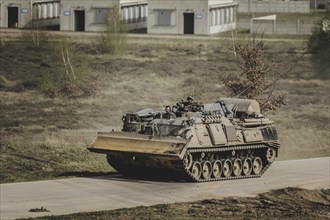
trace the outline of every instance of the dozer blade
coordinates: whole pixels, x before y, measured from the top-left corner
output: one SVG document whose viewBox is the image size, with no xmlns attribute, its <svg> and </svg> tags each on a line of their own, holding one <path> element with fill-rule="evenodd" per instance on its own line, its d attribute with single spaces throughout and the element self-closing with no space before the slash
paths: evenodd
<svg viewBox="0 0 330 220">
<path fill-rule="evenodd" d="M 107 154 L 114 151 L 119 152 L 126 152 L 139 153 L 164 155 L 179 155 L 184 147 L 187 143 L 187 141 L 183 139 L 172 137 L 148 136 L 134 133 L 122 132 L 108 132 L 110 133 L 99 132 L 96 138 L 88 149 L 93 152 L 102 153 Z"/>
</svg>

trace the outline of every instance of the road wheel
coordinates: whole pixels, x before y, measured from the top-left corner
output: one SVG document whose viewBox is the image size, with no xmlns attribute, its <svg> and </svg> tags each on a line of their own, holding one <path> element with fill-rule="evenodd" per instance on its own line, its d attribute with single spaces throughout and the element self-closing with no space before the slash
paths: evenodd
<svg viewBox="0 0 330 220">
<path fill-rule="evenodd" d="M 212 172 L 214 178 L 220 178 L 222 173 L 222 166 L 221 161 L 217 160 L 213 163 L 213 167 Z"/>
<path fill-rule="evenodd" d="M 189 153 L 188 153 L 184 155 L 183 162 L 184 166 L 188 171 L 191 167 L 193 162 L 192 157 L 193 156 Z"/>
<path fill-rule="evenodd" d="M 222 161 L 223 171 L 223 176 L 225 177 L 229 177 L 231 175 L 232 171 L 232 162 L 228 159 Z"/>
<path fill-rule="evenodd" d="M 240 176 L 242 172 L 242 162 L 241 160 L 237 158 L 238 159 L 234 159 L 233 163 L 233 167 L 232 172 L 233 176 Z"/>
<path fill-rule="evenodd" d="M 275 160 L 276 154 L 275 150 L 272 148 L 268 148 L 267 150 L 266 157 L 268 162 L 271 163 Z"/>
<path fill-rule="evenodd" d="M 251 174 L 252 170 L 252 162 L 250 158 L 245 158 L 243 161 L 243 166 L 242 171 L 244 176 L 249 176 Z"/>
<path fill-rule="evenodd" d="M 256 175 L 260 174 L 261 171 L 263 167 L 261 158 L 259 157 L 255 157 L 253 160 L 252 167 L 253 173 Z"/>
<path fill-rule="evenodd" d="M 209 179 L 211 177 L 212 171 L 212 165 L 209 161 L 205 161 L 204 163 L 203 161 L 202 168 L 202 175 L 204 179 Z"/>
<path fill-rule="evenodd" d="M 191 172 L 193 177 L 197 180 L 199 180 L 201 176 L 202 171 L 201 164 L 198 162 L 194 162 L 192 166 L 192 170 Z"/>
</svg>

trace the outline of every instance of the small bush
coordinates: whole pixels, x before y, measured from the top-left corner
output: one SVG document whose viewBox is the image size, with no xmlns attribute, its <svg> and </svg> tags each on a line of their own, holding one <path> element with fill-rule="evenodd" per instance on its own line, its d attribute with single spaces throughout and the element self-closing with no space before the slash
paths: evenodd
<svg viewBox="0 0 330 220">
<path fill-rule="evenodd" d="M 327 12 L 326 16 L 322 19 L 313 27 L 312 34 L 309 38 L 307 44 L 307 48 L 308 52 L 312 54 L 311 59 L 311 60 L 319 78 L 322 78 L 329 79 L 330 63 L 329 65 L 330 55 L 330 12 Z"/>
<path fill-rule="evenodd" d="M 111 10 L 109 10 L 108 14 L 105 19 L 105 32 L 104 30 L 98 40 L 98 42 L 99 48 L 102 53 L 108 53 L 116 55 L 118 54 L 122 54 L 126 52 L 127 42 L 127 33 L 125 25 L 123 21 L 122 20 L 120 12 L 119 7 L 115 5 Z"/>
<path fill-rule="evenodd" d="M 44 27 L 41 25 L 40 21 L 36 20 L 32 20 L 30 23 L 29 28 L 30 29 L 23 32 L 22 33 L 22 40 L 26 42 L 29 42 L 29 47 L 39 49 L 44 46 L 49 46 L 49 42 L 51 38 L 51 35 L 50 35 L 46 32 Z"/>
<path fill-rule="evenodd" d="M 266 60 L 264 55 L 265 47 L 262 41 L 258 42 L 254 40 L 244 44 L 239 44 L 235 45 L 235 51 L 240 57 L 242 61 L 241 69 L 242 71 L 239 77 L 235 76 L 231 77 L 227 77 L 224 81 L 226 86 L 230 89 L 232 96 L 241 98 L 252 99 L 256 99 L 259 103 L 262 110 L 275 110 L 282 105 L 287 104 L 287 93 L 283 91 L 276 91 L 275 86 L 277 81 L 282 78 L 282 74 L 274 74 L 271 76 L 273 80 L 269 80 L 267 77 L 273 68 L 274 67 L 274 63 Z"/>
<path fill-rule="evenodd" d="M 41 82 L 41 88 L 45 95 L 52 98 L 59 96 L 73 97 L 94 95 L 97 91 L 96 84 L 96 79 L 92 77 L 92 74 L 87 59 L 82 55 L 78 53 L 76 48 L 74 44 L 67 39 L 65 38 L 59 40 L 59 41 L 55 47 L 55 51 L 54 52 L 56 56 L 55 65 L 55 70 L 49 70 L 43 74 Z"/>
</svg>

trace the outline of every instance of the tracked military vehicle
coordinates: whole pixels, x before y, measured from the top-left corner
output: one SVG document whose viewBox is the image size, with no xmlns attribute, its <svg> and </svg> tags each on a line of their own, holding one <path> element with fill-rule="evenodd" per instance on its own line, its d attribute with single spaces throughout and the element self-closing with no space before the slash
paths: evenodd
<svg viewBox="0 0 330 220">
<path fill-rule="evenodd" d="M 180 179 L 198 182 L 260 177 L 277 157 L 280 145 L 278 141 L 277 131 L 270 120 L 260 113 L 260 108 L 258 102 L 254 100 L 222 98 L 213 103 L 204 104 L 195 102 L 190 98 L 180 102 L 165 111 L 146 109 L 133 113 L 129 113 L 122 117 L 123 125 L 122 131 L 99 132 L 96 138 L 88 149 L 93 152 L 106 154 L 108 162 L 113 168 L 124 175 L 150 175 L 166 173 L 171 174 Z"/>
</svg>

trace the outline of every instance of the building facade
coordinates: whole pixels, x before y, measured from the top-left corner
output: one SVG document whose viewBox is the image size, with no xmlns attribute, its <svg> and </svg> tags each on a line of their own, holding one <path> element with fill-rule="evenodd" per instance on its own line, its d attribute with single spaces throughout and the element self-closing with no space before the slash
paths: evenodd
<svg viewBox="0 0 330 220">
<path fill-rule="evenodd" d="M 32 21 L 37 21 L 39 25 L 52 29 L 67 31 L 100 31 L 104 30 L 105 18 L 110 10 L 118 6 L 121 12 L 123 21 L 125 22 L 128 30 L 138 29 L 147 27 L 147 21 L 148 9 L 146 0 L 82 0 L 78 1 L 70 0 L 0 0 L 0 28 L 30 28 Z"/>
<path fill-rule="evenodd" d="M 23 28 L 29 25 L 30 22 L 32 17 L 32 10 L 31 12 L 32 5 L 30 1 L 18 0 L 6 1 L 2 0 L 1 2 L 0 0 L 0 28 Z"/>
<path fill-rule="evenodd" d="M 235 1 L 217 0 L 175 0 L 171 1 L 151 0 L 148 3 L 148 33 L 155 34 L 187 34 L 208 35 L 234 29 L 236 28 L 236 14 L 238 5 Z"/>
<path fill-rule="evenodd" d="M 106 1 L 102 0 L 94 0 L 76 1 L 62 0 L 60 12 L 61 16 L 60 21 L 60 30 L 67 31 L 90 31 L 95 32 L 104 30 L 105 19 L 109 11 L 111 11 L 115 7 L 119 7 L 122 15 L 122 19 L 127 25 L 127 30 L 146 28 L 147 22 L 147 0 L 110 0 Z"/>
<path fill-rule="evenodd" d="M 66 31 L 84 31 L 95 32 L 104 30 L 105 19 L 108 13 L 116 7 L 118 7 L 121 13 L 122 19 L 125 23 L 128 31 L 137 29 L 148 28 L 148 33 L 157 34 L 186 34 L 209 35 L 237 28 L 236 27 L 236 13 L 238 4 L 232 0 L 131 0 L 27 0 L 0 0 L 0 28 L 31 28 L 31 23 L 37 21 L 39 25 L 52 29 Z"/>
<path fill-rule="evenodd" d="M 119 0 L 106 1 L 100 0 L 83 0 L 79 1 L 61 0 L 60 17 L 60 30 L 65 31 L 98 31 L 102 30 L 102 25 L 103 27 L 105 21 L 105 17 L 110 9 L 117 5 L 119 7 Z"/>
</svg>

